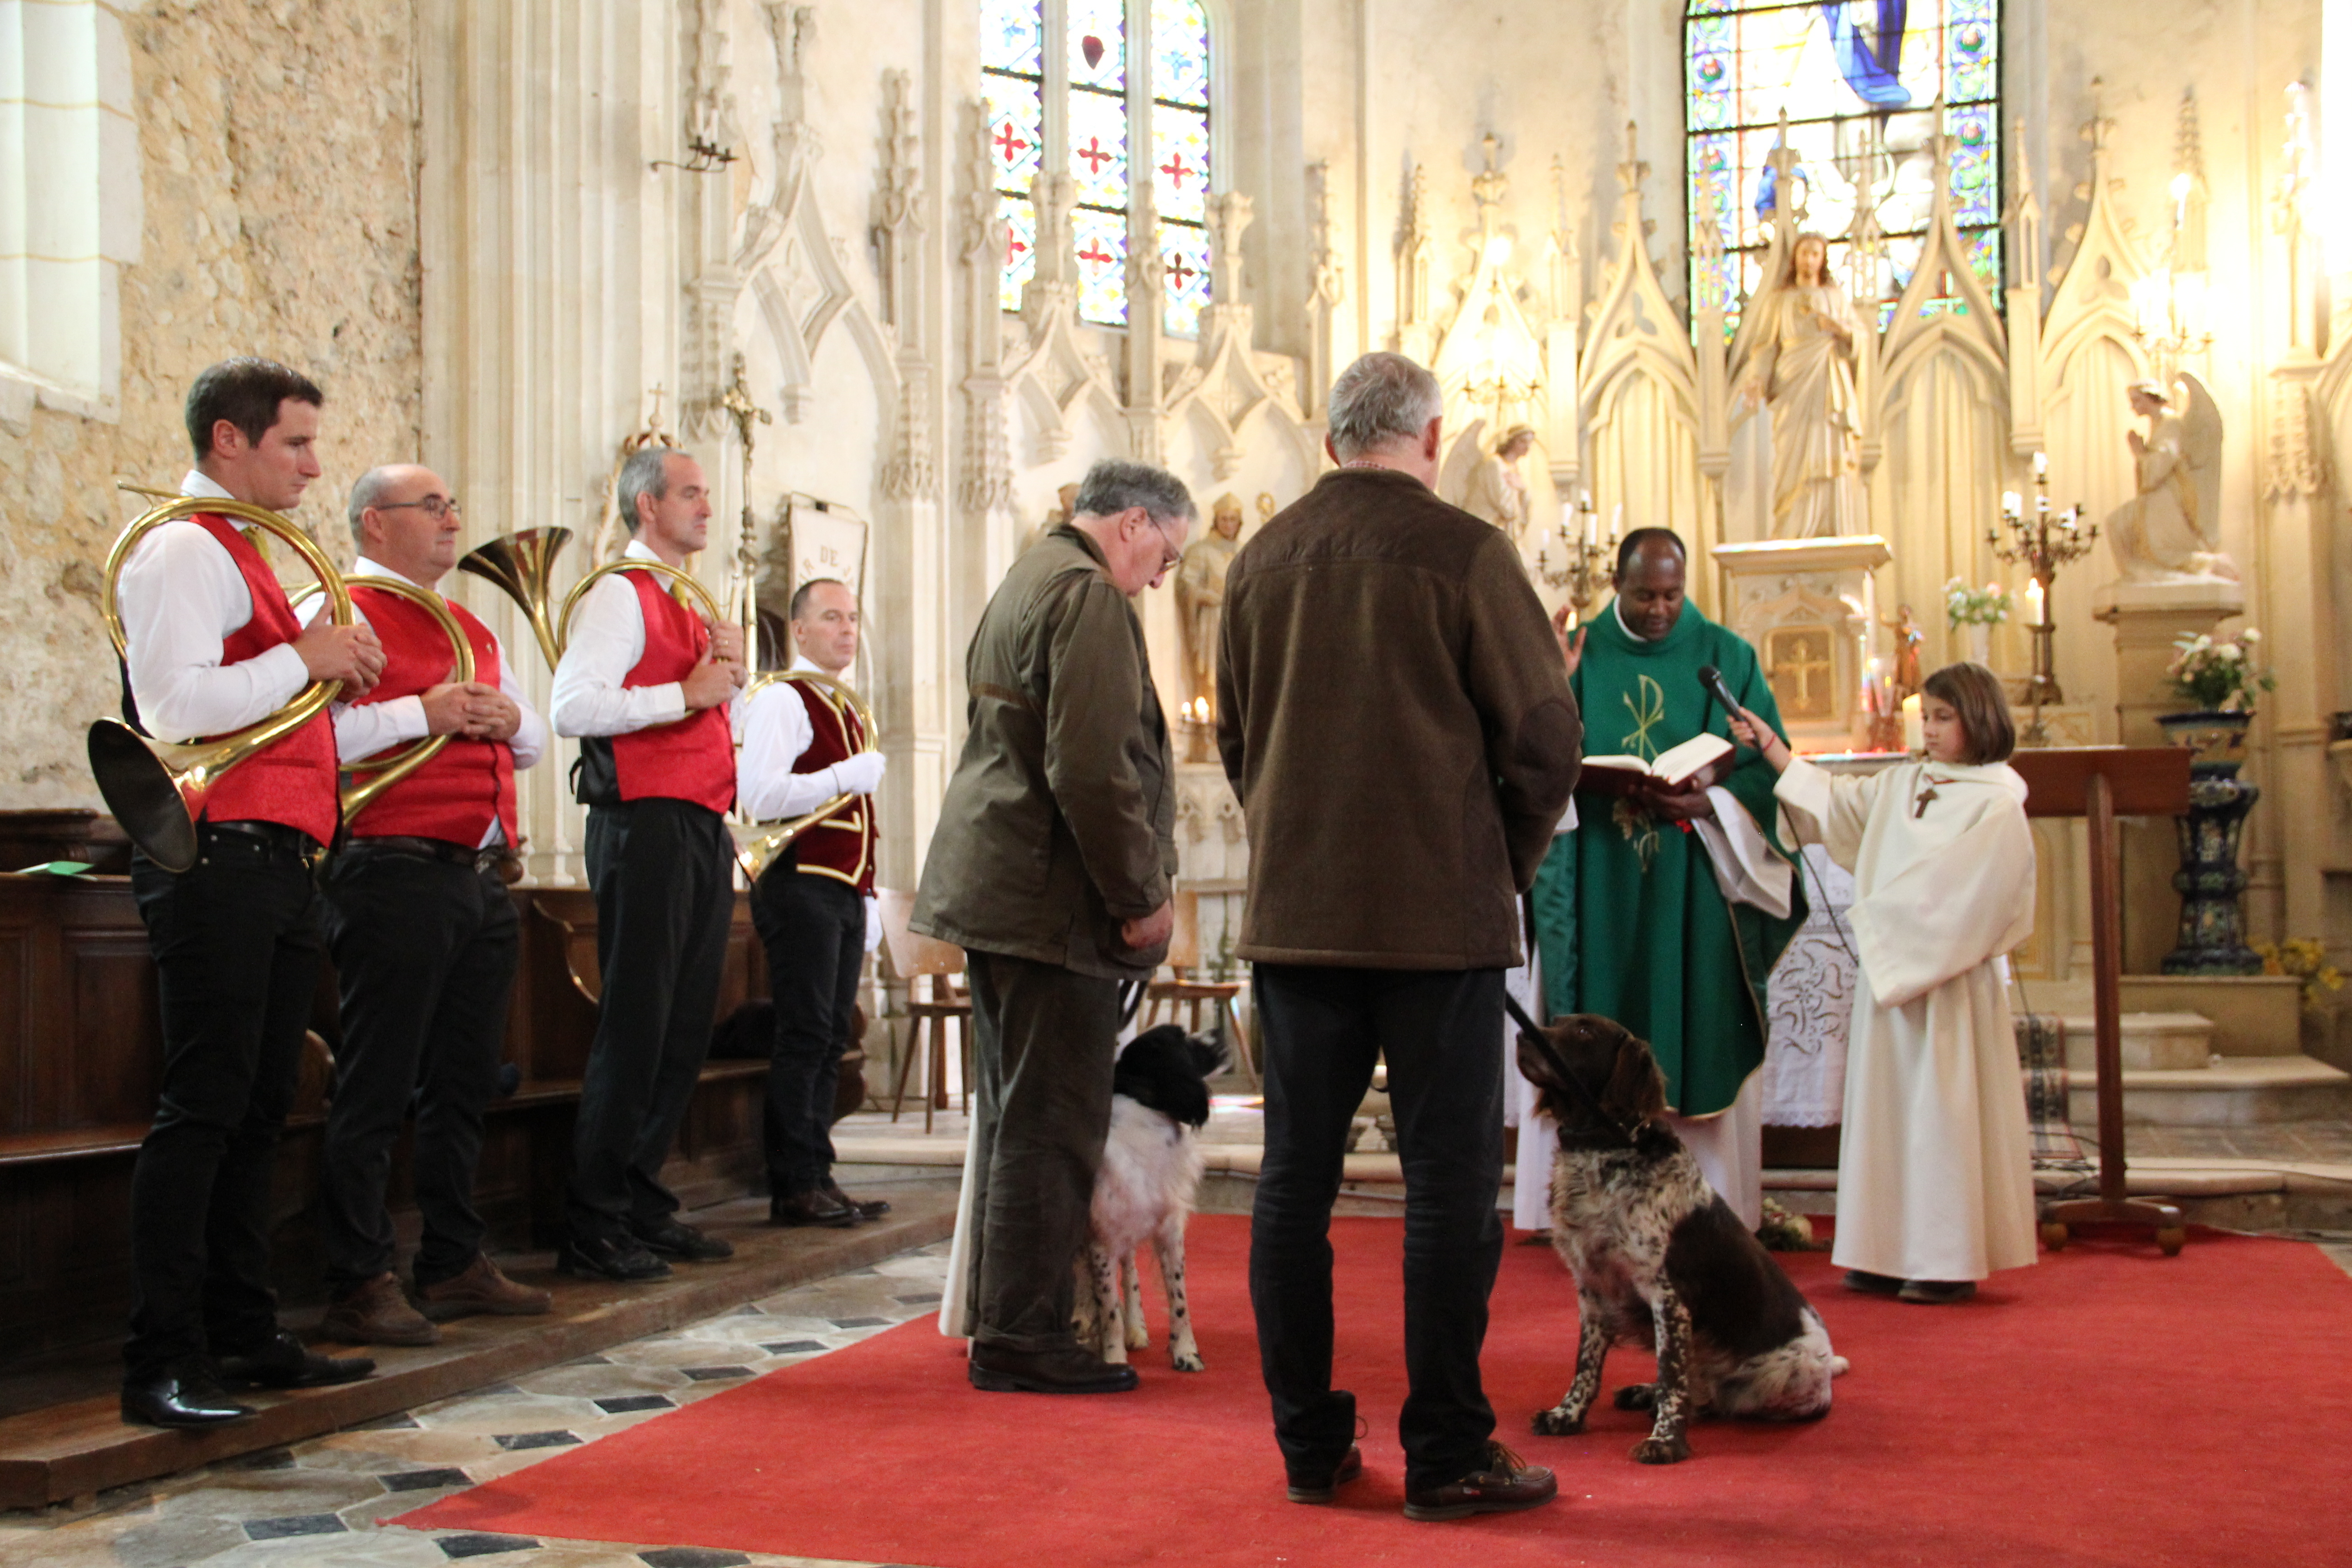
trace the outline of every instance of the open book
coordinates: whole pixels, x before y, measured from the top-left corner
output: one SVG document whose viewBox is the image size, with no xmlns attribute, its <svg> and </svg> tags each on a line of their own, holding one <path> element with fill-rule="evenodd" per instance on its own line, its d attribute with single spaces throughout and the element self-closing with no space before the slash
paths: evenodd
<svg viewBox="0 0 2352 1568">
<path fill-rule="evenodd" d="M 1611 795 L 1633 793 L 1645 788 L 1666 788 L 1680 792 L 1710 786 L 1729 773 L 1734 748 L 1728 739 L 1704 732 L 1664 752 L 1653 762 L 1631 755 L 1596 755 L 1584 757 L 1580 787 Z"/>
</svg>

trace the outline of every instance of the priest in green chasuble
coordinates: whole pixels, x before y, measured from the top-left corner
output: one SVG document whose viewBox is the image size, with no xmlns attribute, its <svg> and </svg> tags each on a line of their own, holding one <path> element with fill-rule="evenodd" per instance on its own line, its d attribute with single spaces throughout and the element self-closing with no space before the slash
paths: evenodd
<svg viewBox="0 0 2352 1568">
<path fill-rule="evenodd" d="M 1728 739 L 1728 720 L 1699 680 L 1701 667 L 1715 666 L 1739 702 L 1778 722 L 1777 708 L 1750 645 L 1685 601 L 1686 554 L 1681 540 L 1667 529 L 1639 529 L 1620 547 L 1614 603 L 1580 634 L 1573 684 L 1585 721 L 1588 758 L 1570 827 L 1565 822 L 1532 889 L 1541 997 L 1550 1016 L 1591 1012 L 1612 1018 L 1649 1042 L 1666 1078 L 1671 1123 L 1735 1212 L 1752 1228 L 1760 1222 L 1760 1069 L 1766 1047 L 1765 999 L 1768 976 L 1806 914 L 1791 852 L 1776 836 L 1775 772 L 1757 752 L 1738 749 L 1679 783 L 1597 765 L 1610 752 L 1645 764 L 1703 734 Z M 1522 1171 L 1529 1167 L 1529 1116 L 1522 1118 Z"/>
</svg>

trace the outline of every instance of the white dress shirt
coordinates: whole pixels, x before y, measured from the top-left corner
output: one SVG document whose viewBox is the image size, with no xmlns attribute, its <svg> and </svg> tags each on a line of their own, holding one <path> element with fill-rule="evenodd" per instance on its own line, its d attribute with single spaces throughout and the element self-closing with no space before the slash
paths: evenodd
<svg viewBox="0 0 2352 1568">
<path fill-rule="evenodd" d="M 803 815 L 842 791 L 831 768 L 799 773 L 793 770 L 814 740 L 814 727 L 802 690 L 787 682 L 775 681 L 763 688 L 745 708 L 742 720 L 742 742 L 738 760 L 738 806 L 751 821 L 769 822 Z M 803 656 L 796 656 L 788 671 L 829 673 Z"/>
<path fill-rule="evenodd" d="M 550 715 L 556 733 L 568 737 L 613 736 L 676 721 L 688 715 L 680 681 L 629 689 L 624 682 L 645 655 L 645 622 L 635 585 L 626 574 L 614 574 L 600 581 L 579 606 L 553 681 Z M 631 541 L 623 558 L 659 563 L 660 558 L 641 542 Z"/>
<path fill-rule="evenodd" d="M 201 525 L 184 519 L 154 529 L 132 552 L 119 575 L 116 604 L 123 624 L 131 690 L 142 726 L 158 740 L 178 742 L 234 731 L 258 721 L 284 706 L 310 682 L 302 657 L 288 644 L 235 664 L 223 663 L 225 640 L 251 622 L 255 606 L 242 573 L 226 548 Z M 235 499 L 201 471 L 191 470 L 180 483 L 183 494 L 200 497 Z"/>
</svg>

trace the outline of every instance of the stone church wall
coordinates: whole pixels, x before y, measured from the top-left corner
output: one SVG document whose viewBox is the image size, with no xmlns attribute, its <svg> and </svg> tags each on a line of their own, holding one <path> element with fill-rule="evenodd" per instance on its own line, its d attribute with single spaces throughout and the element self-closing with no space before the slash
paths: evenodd
<svg viewBox="0 0 2352 1568">
<path fill-rule="evenodd" d="M 0 428 L 0 808 L 99 804 L 82 760 L 83 729 L 117 704 L 117 674 L 99 611 L 100 566 L 113 536 L 143 502 L 115 491 L 116 479 L 171 487 L 190 465 L 180 416 L 186 383 L 205 365 L 235 353 L 262 353 L 310 374 L 328 395 L 320 453 L 325 469 L 297 514 L 341 560 L 350 555 L 341 501 L 358 473 L 377 461 L 415 457 L 419 447 L 421 374 L 415 70 L 411 7 L 398 0 L 165 0 L 125 15 L 145 206 L 142 258 L 122 272 L 121 419 L 116 424 L 36 407 L 26 426 Z"/>
</svg>

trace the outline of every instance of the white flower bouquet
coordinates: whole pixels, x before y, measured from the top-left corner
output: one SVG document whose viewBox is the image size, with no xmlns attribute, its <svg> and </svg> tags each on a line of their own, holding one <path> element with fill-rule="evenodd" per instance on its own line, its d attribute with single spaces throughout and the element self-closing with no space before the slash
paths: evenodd
<svg viewBox="0 0 2352 1568">
<path fill-rule="evenodd" d="M 2253 662 L 2262 634 L 2250 627 L 2234 637 L 2217 638 L 2210 635 L 2184 636 L 2175 641 L 2176 654 L 2166 671 L 2174 691 L 2205 711 L 2243 711 L 2251 709 L 2259 693 L 2275 687 L 2274 675 Z"/>
</svg>

